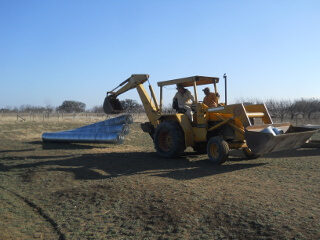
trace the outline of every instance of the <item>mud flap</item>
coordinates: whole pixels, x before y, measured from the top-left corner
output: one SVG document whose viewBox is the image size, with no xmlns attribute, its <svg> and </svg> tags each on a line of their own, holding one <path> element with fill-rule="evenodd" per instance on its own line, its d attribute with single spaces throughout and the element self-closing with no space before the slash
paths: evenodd
<svg viewBox="0 0 320 240">
<path fill-rule="evenodd" d="M 317 132 L 316 129 L 300 127 L 294 127 L 290 125 L 282 124 L 274 124 L 272 125 L 260 125 L 260 128 L 256 126 L 247 127 L 244 135 L 247 145 L 251 150 L 254 154 L 259 155 L 267 154 L 268 153 L 287 150 L 300 148 L 313 134 Z M 279 135 L 273 135 L 272 133 L 268 133 L 260 132 L 260 131 L 267 126 L 273 126 L 279 129 L 283 130 L 284 133 Z"/>
</svg>

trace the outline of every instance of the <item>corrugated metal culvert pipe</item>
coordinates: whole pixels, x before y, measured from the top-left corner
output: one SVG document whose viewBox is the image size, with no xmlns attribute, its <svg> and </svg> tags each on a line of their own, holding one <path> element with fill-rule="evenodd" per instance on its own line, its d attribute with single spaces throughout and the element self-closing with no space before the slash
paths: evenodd
<svg viewBox="0 0 320 240">
<path fill-rule="evenodd" d="M 132 115 L 123 115 L 121 116 L 109 119 L 89 125 L 75 129 L 66 131 L 47 133 L 42 133 L 42 140 L 45 142 L 53 142 L 76 143 L 109 143 L 122 144 L 124 141 L 124 136 L 129 133 L 129 126 L 133 121 Z"/>
</svg>

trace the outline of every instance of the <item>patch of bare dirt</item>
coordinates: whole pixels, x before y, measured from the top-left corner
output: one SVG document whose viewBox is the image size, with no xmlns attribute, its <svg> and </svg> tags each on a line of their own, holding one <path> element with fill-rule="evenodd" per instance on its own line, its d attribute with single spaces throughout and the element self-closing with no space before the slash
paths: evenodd
<svg viewBox="0 0 320 240">
<path fill-rule="evenodd" d="M 183 157 L 175 159 L 162 159 L 155 153 L 150 136 L 142 132 L 137 124 L 132 124 L 131 131 L 123 145 L 99 144 L 45 144 L 41 142 L 41 131 L 59 131 L 79 127 L 74 123 L 58 125 L 16 123 L 9 126 L 5 125 L 0 130 L 0 137 L 6 140 L 0 141 L 0 186 L 3 190 L 0 195 L 0 202 L 4 207 L 0 214 L 0 238 L 87 239 L 316 239 L 320 238 L 320 219 L 319 199 L 320 195 L 319 148 L 308 148 L 271 154 L 255 160 L 246 160 L 240 151 L 233 151 L 228 162 L 221 166 L 214 166 L 209 163 L 206 155 L 196 155 L 189 148 Z M 17 130 L 10 132 L 12 125 Z M 27 137 L 18 137 L 22 133 Z"/>
</svg>

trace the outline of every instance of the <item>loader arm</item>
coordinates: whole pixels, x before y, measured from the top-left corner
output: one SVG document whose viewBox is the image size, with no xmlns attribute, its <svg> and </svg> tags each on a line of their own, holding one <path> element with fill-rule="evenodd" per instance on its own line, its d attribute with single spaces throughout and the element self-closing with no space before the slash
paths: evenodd
<svg viewBox="0 0 320 240">
<path fill-rule="evenodd" d="M 141 101 L 143 105 L 148 118 L 152 125 L 155 127 L 157 126 L 158 122 L 157 122 L 160 117 L 159 107 L 155 105 L 157 104 L 156 100 L 152 101 L 152 99 L 147 92 L 143 85 L 148 79 L 150 75 L 144 74 L 134 74 L 129 78 L 123 82 L 117 87 L 111 91 L 107 92 L 107 96 L 105 99 L 103 106 L 105 113 L 110 114 L 115 113 L 119 113 L 124 112 L 120 102 L 117 98 L 120 95 L 132 89 L 136 88 L 140 97 Z M 151 86 L 149 86 L 150 90 L 154 97 L 153 91 Z"/>
<path fill-rule="evenodd" d="M 118 86 L 114 89 L 108 92 L 107 93 L 108 96 L 109 94 L 115 97 L 116 97 L 132 89 L 137 87 L 137 85 L 142 84 L 148 80 L 149 76 L 150 75 L 144 74 L 132 74 L 131 77 L 124 81 Z M 117 88 L 121 87 L 120 89 Z M 118 89 L 117 91 L 114 90 Z"/>
</svg>

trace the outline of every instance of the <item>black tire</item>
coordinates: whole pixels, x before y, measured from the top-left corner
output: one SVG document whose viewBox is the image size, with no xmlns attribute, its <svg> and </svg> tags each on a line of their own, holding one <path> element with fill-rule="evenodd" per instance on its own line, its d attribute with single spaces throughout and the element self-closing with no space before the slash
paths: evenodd
<svg viewBox="0 0 320 240">
<path fill-rule="evenodd" d="M 155 148 L 158 154 L 162 157 L 171 158 L 176 157 L 182 154 L 186 147 L 185 146 L 185 142 L 184 133 L 179 123 L 172 121 L 165 121 L 158 125 L 158 126 L 155 131 L 154 138 L 154 142 Z"/>
<path fill-rule="evenodd" d="M 246 147 L 241 149 L 243 150 L 243 152 L 247 159 L 256 159 L 261 157 L 261 155 L 257 155 L 252 152 L 250 148 Z"/>
<path fill-rule="evenodd" d="M 211 138 L 210 138 L 207 144 L 207 151 L 209 159 L 212 163 L 216 165 L 220 165 L 227 161 L 229 154 L 229 147 L 226 141 L 224 141 L 224 139 L 220 137 L 213 137 Z"/>
</svg>

